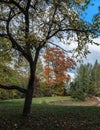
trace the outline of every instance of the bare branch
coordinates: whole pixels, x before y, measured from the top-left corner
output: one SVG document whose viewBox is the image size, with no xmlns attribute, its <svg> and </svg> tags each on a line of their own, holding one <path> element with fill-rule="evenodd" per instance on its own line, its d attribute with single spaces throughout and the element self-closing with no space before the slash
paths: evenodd
<svg viewBox="0 0 100 130">
<path fill-rule="evenodd" d="M 1 85 L 0 83 L 0 88 L 8 90 L 16 90 L 20 91 L 20 92 L 25 94 L 27 91 L 27 90 L 18 86 L 12 85 L 14 86 L 9 86 Z"/>
</svg>

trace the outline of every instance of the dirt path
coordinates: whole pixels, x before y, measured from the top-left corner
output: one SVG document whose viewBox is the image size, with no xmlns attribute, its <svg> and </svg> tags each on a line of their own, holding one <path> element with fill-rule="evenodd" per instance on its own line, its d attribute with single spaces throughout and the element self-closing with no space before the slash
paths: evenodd
<svg viewBox="0 0 100 130">
<path fill-rule="evenodd" d="M 100 106 L 100 97 L 96 97 L 99 102 L 98 106 Z"/>
<path fill-rule="evenodd" d="M 55 105 L 69 106 L 99 106 L 100 104 L 100 98 L 90 98 L 86 99 L 86 101 L 63 101 L 57 102 L 59 101 L 55 102 L 50 102 L 50 104 Z"/>
</svg>

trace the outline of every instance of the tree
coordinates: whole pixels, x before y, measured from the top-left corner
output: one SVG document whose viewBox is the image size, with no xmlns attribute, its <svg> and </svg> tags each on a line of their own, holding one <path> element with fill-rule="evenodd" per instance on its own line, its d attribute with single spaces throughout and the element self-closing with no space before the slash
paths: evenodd
<svg viewBox="0 0 100 130">
<path fill-rule="evenodd" d="M 44 56 L 45 62 L 44 72 L 46 83 L 49 85 L 59 84 L 61 83 L 68 82 L 70 79 L 69 75 L 66 73 L 68 70 L 69 69 L 74 68 L 76 64 L 74 60 L 69 57 L 66 57 L 64 53 L 61 49 L 54 47 L 50 47 L 52 48 L 48 48 L 47 47 L 46 52 Z"/>
<path fill-rule="evenodd" d="M 0 83 L 5 84 L 3 85 L 7 85 L 10 84 L 8 85 L 12 84 L 17 85 L 15 84 L 20 85 L 20 81 L 18 79 L 18 75 L 17 71 L 15 75 L 13 78 L 14 72 L 15 74 L 14 70 L 11 69 L 11 68 L 4 65 L 3 66 L 1 62 L 0 65 Z M 16 96 L 17 96 L 18 93 L 15 91 L 8 91 L 0 89 L 0 99 L 7 99 L 12 98 Z"/>
<path fill-rule="evenodd" d="M 93 65 L 88 63 L 89 64 L 81 64 L 79 68 L 77 69 L 77 73 L 74 80 L 73 85 L 72 83 L 71 87 L 70 91 L 71 89 L 71 94 L 75 96 L 73 97 L 80 97 L 78 98 L 84 99 L 86 95 L 87 96 L 92 96 L 96 94 L 96 88 L 95 83 L 97 82 L 94 77 L 96 77 L 97 74 L 93 72 L 95 72 L 94 67 L 95 69 L 97 65 L 97 61 L 94 65 L 93 67 Z M 80 92 L 81 90 L 81 94 L 80 96 Z M 81 97 L 82 95 L 82 98 Z"/>
<path fill-rule="evenodd" d="M 13 48 L 13 54 L 15 50 L 16 52 L 17 58 L 23 56 L 21 57 L 25 58 L 29 65 L 30 70 L 30 74 L 29 81 L 27 87 L 27 89 L 22 88 L 19 86 L 5 86 L 1 84 L 0 83 L 0 88 L 9 89 L 16 89 L 24 93 L 25 93 L 25 101 L 24 105 L 23 114 L 24 115 L 26 116 L 30 114 L 31 110 L 32 96 L 33 96 L 34 88 L 34 82 L 35 78 L 36 66 L 41 49 L 44 48 L 47 43 L 55 44 L 54 39 L 58 40 L 60 44 L 61 41 L 65 43 L 66 44 L 72 39 L 76 41 L 77 47 L 76 51 L 81 54 L 86 54 L 87 52 L 86 47 L 87 49 L 87 43 L 91 42 L 89 35 L 95 31 L 90 28 L 93 27 L 89 25 L 81 19 L 80 18 L 76 10 L 79 6 L 81 7 L 82 6 L 78 3 L 74 1 L 64 1 L 56 0 L 49 2 L 48 0 L 46 4 L 46 2 L 42 0 L 0 0 L 0 37 L 2 38 L 6 38 L 10 44 L 10 48 Z"/>
<path fill-rule="evenodd" d="M 83 65 L 82 63 L 81 66 L 79 67 L 79 69 L 78 69 L 78 77 L 77 76 L 78 84 L 80 89 L 83 91 L 83 93 L 84 93 L 86 94 L 89 95 L 90 93 L 89 93 L 90 92 L 90 88 L 92 90 L 94 89 L 92 88 L 93 86 L 92 86 L 91 71 L 92 71 L 92 65 L 90 64 Z M 91 93 L 91 94 L 93 94 Z M 94 92 L 93 92 L 94 93 Z"/>
<path fill-rule="evenodd" d="M 44 57 L 45 60 L 43 61 L 45 62 L 44 65 L 45 63 L 44 70 L 44 78 L 45 82 L 49 88 L 49 89 L 51 88 L 53 92 L 54 88 L 55 90 L 53 94 L 56 94 L 60 96 L 64 94 L 65 88 L 65 84 L 67 84 L 68 83 L 70 79 L 70 75 L 68 74 L 67 73 L 68 69 L 70 69 L 74 68 L 76 64 L 74 60 L 71 58 L 65 55 L 65 53 L 60 49 L 56 47 L 49 47 L 48 49 L 47 47 Z"/>
<path fill-rule="evenodd" d="M 100 95 L 100 72 L 99 74 L 100 68 L 100 62 L 99 64 L 97 60 L 96 60 L 94 65 L 93 66 L 92 70 L 91 74 L 92 72 L 91 76 L 93 87 L 95 88 L 97 96 L 98 95 Z"/>
</svg>

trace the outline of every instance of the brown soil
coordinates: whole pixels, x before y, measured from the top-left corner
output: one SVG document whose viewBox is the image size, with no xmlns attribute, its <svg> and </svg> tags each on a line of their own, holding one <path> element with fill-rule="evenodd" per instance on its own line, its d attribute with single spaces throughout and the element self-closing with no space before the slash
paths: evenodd
<svg viewBox="0 0 100 130">
<path fill-rule="evenodd" d="M 59 101 L 55 102 L 50 102 L 51 105 L 56 105 L 69 106 L 98 106 L 100 103 L 95 97 L 91 98 L 88 98 L 84 101 L 63 101 L 57 102 Z"/>
</svg>

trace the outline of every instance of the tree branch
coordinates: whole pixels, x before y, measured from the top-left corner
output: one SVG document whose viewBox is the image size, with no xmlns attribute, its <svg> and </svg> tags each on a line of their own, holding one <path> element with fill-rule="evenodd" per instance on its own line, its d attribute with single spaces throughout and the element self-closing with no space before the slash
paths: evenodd
<svg viewBox="0 0 100 130">
<path fill-rule="evenodd" d="M 58 33 L 61 32 L 70 31 L 83 33 L 88 34 L 89 33 L 93 34 L 96 33 L 96 30 L 90 29 L 85 30 L 84 28 L 83 30 L 81 29 L 67 28 L 63 29 L 59 28 L 60 29 L 55 30 L 54 33 L 53 33 L 46 39 L 48 40 L 54 36 Z"/>
<path fill-rule="evenodd" d="M 0 37 L 7 37 L 7 34 L 0 34 Z"/>
<path fill-rule="evenodd" d="M 20 91 L 20 92 L 25 94 L 27 91 L 26 89 L 13 85 L 14 86 L 9 86 L 1 85 L 0 83 L 0 87 L 1 89 L 12 90 L 16 90 Z"/>
<path fill-rule="evenodd" d="M 9 18 L 8 18 L 6 26 L 7 34 L 9 38 L 12 43 L 13 48 L 16 49 L 16 47 L 18 51 L 22 53 L 27 60 L 29 59 L 28 55 L 22 47 L 23 46 L 20 46 L 12 36 L 9 30 L 9 26 L 10 22 L 13 17 L 11 17 L 11 10 L 9 13 Z"/>
<path fill-rule="evenodd" d="M 20 3 L 15 2 L 17 1 L 11 0 L 8 1 L 4 0 L 0 0 L 0 3 L 8 4 L 12 4 L 16 6 L 20 11 L 24 13 L 24 8 L 23 8 L 18 4 Z"/>
<path fill-rule="evenodd" d="M 34 9 L 35 10 L 36 10 L 36 6 L 38 2 L 39 1 L 35 0 L 34 5 L 31 4 L 30 7 Z"/>
<path fill-rule="evenodd" d="M 59 29 L 59 31 L 71 31 L 84 33 L 94 33 L 94 30 L 90 29 L 84 30 L 86 29 L 82 29 L 72 28 L 67 28 L 63 29 Z"/>
<path fill-rule="evenodd" d="M 68 53 L 73 53 L 71 52 L 73 51 L 69 50 L 68 51 L 59 46 L 60 45 L 54 44 L 54 43 L 49 41 L 49 43 L 59 48 L 65 52 Z"/>
</svg>

